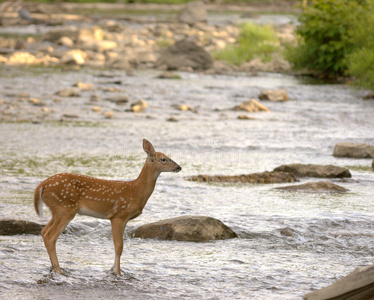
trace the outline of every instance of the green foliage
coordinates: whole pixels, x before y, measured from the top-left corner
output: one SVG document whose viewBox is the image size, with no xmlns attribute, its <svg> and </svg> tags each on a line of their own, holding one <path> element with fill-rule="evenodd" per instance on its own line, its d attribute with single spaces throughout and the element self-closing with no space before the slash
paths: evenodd
<svg viewBox="0 0 374 300">
<path fill-rule="evenodd" d="M 301 38 L 298 48 L 290 51 L 288 57 L 294 64 L 296 68 L 304 68 L 314 71 L 321 77 L 334 78 L 345 75 L 348 67 L 346 57 L 356 48 L 350 35 L 352 28 L 360 15 L 362 8 L 360 0 L 316 0 L 305 11 L 299 18 L 301 25 L 298 27 L 297 32 Z"/>
<path fill-rule="evenodd" d="M 366 8 L 361 11 L 360 17 L 351 31 L 352 41 L 356 47 L 355 51 L 348 55 L 347 60 L 349 74 L 355 77 L 355 84 L 367 88 L 374 90 L 374 0 L 368 0 L 368 4 Z"/>
<path fill-rule="evenodd" d="M 240 25 L 241 29 L 237 44 L 228 46 L 222 50 L 216 53 L 212 53 L 215 59 L 224 60 L 239 66 L 244 62 L 248 62 L 254 58 L 259 58 L 264 61 L 269 61 L 271 58 L 271 54 L 278 50 L 276 34 L 271 26 L 262 26 L 247 22 Z"/>
</svg>

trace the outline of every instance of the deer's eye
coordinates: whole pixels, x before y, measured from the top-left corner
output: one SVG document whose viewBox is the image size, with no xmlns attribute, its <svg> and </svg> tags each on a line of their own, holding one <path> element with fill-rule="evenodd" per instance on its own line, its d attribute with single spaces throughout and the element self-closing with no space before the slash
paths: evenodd
<svg viewBox="0 0 374 300">
<path fill-rule="evenodd" d="M 166 163 L 167 162 L 166 158 L 161 158 L 160 161 L 162 163 Z"/>
</svg>

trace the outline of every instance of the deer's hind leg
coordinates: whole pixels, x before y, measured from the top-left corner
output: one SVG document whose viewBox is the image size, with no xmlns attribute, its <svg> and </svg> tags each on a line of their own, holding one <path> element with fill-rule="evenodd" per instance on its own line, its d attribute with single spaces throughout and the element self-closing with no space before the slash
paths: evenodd
<svg viewBox="0 0 374 300">
<path fill-rule="evenodd" d="M 68 224 L 75 216 L 76 212 L 68 211 L 60 211 L 57 213 L 52 213 L 52 218 L 42 231 L 42 235 L 46 249 L 49 255 L 52 266 L 52 271 L 62 274 L 57 257 L 56 250 L 56 242 L 60 234 L 61 234 Z"/>
</svg>

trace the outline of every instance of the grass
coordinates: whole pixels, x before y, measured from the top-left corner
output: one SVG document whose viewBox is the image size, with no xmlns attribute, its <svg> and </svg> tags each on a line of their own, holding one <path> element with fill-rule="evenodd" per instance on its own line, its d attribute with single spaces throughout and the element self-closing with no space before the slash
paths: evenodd
<svg viewBox="0 0 374 300">
<path fill-rule="evenodd" d="M 270 61 L 273 53 L 279 50 L 279 46 L 277 44 L 277 38 L 274 30 L 271 26 L 265 25 L 258 25 L 248 22 L 240 25 L 241 32 L 238 39 L 238 43 L 234 45 L 230 45 L 220 51 L 213 53 L 213 57 L 219 60 L 223 60 L 236 65 L 240 65 L 255 58 L 260 58 L 263 62 Z"/>
</svg>

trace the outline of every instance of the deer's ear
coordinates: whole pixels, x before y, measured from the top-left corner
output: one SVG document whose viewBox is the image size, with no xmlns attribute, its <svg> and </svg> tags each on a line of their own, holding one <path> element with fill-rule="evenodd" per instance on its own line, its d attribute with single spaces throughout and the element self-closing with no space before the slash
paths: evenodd
<svg viewBox="0 0 374 300">
<path fill-rule="evenodd" d="M 148 156 L 153 156 L 155 152 L 155 150 L 153 146 L 148 140 L 144 139 L 143 140 L 143 148 L 145 152 L 146 152 Z"/>
</svg>

